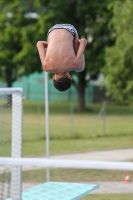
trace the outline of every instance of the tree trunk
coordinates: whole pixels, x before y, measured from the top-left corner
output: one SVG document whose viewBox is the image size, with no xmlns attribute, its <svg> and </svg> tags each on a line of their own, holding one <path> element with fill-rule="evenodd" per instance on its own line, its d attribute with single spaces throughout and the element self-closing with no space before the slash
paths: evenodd
<svg viewBox="0 0 133 200">
<path fill-rule="evenodd" d="M 6 78 L 5 76 L 6 79 L 7 87 L 12 87 L 13 80 L 12 77 L 13 77 L 12 73 L 12 69 L 10 68 L 8 69 L 6 69 Z"/>
<path fill-rule="evenodd" d="M 78 90 L 78 110 L 81 111 L 85 111 L 86 110 L 85 99 L 85 86 L 83 85 L 79 85 Z"/>
<path fill-rule="evenodd" d="M 79 82 L 77 87 L 78 93 L 78 110 L 81 111 L 85 111 L 86 109 L 86 107 L 85 102 L 86 104 L 85 99 L 85 93 L 86 85 L 87 83 L 85 79 L 86 77 L 86 70 L 85 68 L 83 72 L 79 74 Z"/>
<path fill-rule="evenodd" d="M 12 84 L 14 80 L 12 77 L 13 77 L 13 73 L 11 68 L 7 69 L 6 70 L 6 79 L 7 87 L 12 87 Z M 12 95 L 8 95 L 7 98 L 7 104 L 4 106 L 8 107 L 11 107 L 12 105 Z"/>
</svg>

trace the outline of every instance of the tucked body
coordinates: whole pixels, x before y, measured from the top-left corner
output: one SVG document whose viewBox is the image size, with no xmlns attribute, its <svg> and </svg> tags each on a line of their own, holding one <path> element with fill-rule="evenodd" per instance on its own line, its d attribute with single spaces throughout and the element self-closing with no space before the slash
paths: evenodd
<svg viewBox="0 0 133 200">
<path fill-rule="evenodd" d="M 86 39 L 84 38 L 83 37 L 80 41 L 78 35 L 78 34 L 76 30 L 72 25 L 66 24 L 59 25 L 57 24 L 48 31 L 48 37 L 47 42 L 45 41 L 39 41 L 37 42 L 37 46 L 41 62 L 44 70 L 47 72 L 56 73 L 53 77 L 53 81 L 55 81 L 54 83 L 59 81 L 60 85 L 64 83 L 60 83 L 60 79 L 66 78 L 65 79 L 65 80 L 69 79 L 69 83 L 72 79 L 69 73 L 71 71 L 75 71 L 79 72 L 83 71 L 85 66 L 84 55 L 84 50 L 87 43 Z M 58 89 L 61 91 L 65 91 L 65 87 L 64 89 Z"/>
</svg>

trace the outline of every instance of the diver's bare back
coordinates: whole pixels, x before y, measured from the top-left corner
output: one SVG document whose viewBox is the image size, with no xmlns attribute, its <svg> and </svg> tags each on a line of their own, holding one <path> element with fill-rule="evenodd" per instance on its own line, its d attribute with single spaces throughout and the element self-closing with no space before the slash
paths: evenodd
<svg viewBox="0 0 133 200">
<path fill-rule="evenodd" d="M 48 44 L 45 61 L 46 63 L 48 62 L 51 67 L 51 71 L 49 68 L 49 72 L 58 73 L 60 73 L 66 71 L 72 71 L 75 69 L 76 61 L 76 56 L 74 51 L 73 42 L 74 39 L 71 33 L 64 29 L 55 29 L 49 34 L 48 39 Z"/>
</svg>

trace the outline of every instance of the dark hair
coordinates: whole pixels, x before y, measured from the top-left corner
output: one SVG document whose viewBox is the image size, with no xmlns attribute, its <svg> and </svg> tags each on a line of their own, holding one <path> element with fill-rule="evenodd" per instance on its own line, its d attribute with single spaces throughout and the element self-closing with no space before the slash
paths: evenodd
<svg viewBox="0 0 133 200">
<path fill-rule="evenodd" d="M 54 87 L 58 90 L 62 92 L 65 91 L 71 87 L 71 81 L 72 83 L 71 79 L 70 79 L 67 77 L 63 78 L 65 77 L 59 79 L 57 80 L 52 81 L 54 82 Z"/>
</svg>

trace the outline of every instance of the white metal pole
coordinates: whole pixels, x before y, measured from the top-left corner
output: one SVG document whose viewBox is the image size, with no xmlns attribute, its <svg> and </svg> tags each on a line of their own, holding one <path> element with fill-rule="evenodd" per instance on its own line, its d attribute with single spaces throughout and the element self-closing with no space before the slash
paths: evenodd
<svg viewBox="0 0 133 200">
<path fill-rule="evenodd" d="M 49 105 L 48 90 L 48 74 L 49 73 L 45 72 L 45 84 L 44 82 L 45 86 L 45 124 L 46 130 L 45 128 L 46 132 L 46 157 L 49 158 Z M 48 167 L 46 170 L 46 180 L 49 181 L 50 181 L 50 171 Z"/>
<path fill-rule="evenodd" d="M 0 157 L 0 166 L 3 165 L 14 165 L 19 166 L 21 165 L 26 166 L 26 170 L 28 165 L 31 169 L 31 166 L 45 167 L 54 168 L 66 168 L 85 169 L 90 169 L 113 170 L 132 171 L 133 171 L 133 162 L 129 162 L 113 161 L 109 161 L 91 160 L 75 160 L 55 159 L 34 158 L 28 158 L 30 157 L 24 158 L 18 158 Z"/>
<path fill-rule="evenodd" d="M 92 136 L 95 131 L 100 118 L 101 117 L 104 110 L 104 107 L 102 106 L 98 115 L 96 119 L 96 121 L 94 125 L 92 130 L 91 131 L 90 136 Z"/>
<path fill-rule="evenodd" d="M 22 130 L 23 106 L 23 95 L 21 91 L 19 92 L 21 93 L 13 93 L 12 98 L 12 157 L 15 158 L 21 158 L 22 156 Z M 12 166 L 11 181 L 11 198 L 14 200 L 20 200 L 21 198 L 22 187 L 21 182 L 21 166 Z"/>
<path fill-rule="evenodd" d="M 106 133 L 106 102 L 103 102 L 103 109 L 104 107 L 103 116 L 103 137 Z"/>
<path fill-rule="evenodd" d="M 73 138 L 74 134 L 73 134 L 74 120 L 74 107 L 72 102 L 71 101 L 70 108 L 70 137 Z"/>
</svg>

